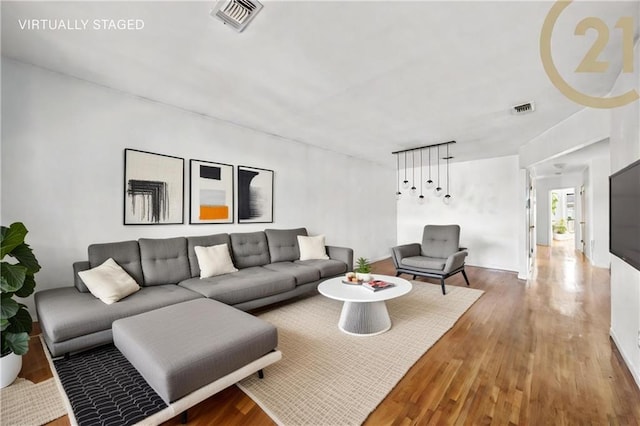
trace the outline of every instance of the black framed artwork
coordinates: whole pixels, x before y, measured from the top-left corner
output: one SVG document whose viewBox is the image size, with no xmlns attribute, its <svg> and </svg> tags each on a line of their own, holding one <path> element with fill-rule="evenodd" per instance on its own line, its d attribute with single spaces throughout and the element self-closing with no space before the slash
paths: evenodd
<svg viewBox="0 0 640 426">
<path fill-rule="evenodd" d="M 237 191 L 238 213 L 238 223 L 273 223 L 273 193 L 274 171 L 265 169 L 243 166 L 237 166 Z"/>
<path fill-rule="evenodd" d="M 234 223 L 234 201 L 233 166 L 228 164 L 211 162 L 191 159 L 190 164 L 190 197 L 189 224 L 201 224 Z"/>
<path fill-rule="evenodd" d="M 184 224 L 184 159 L 177 157 L 132 149 L 124 149 L 124 225 L 133 225 Z"/>
</svg>

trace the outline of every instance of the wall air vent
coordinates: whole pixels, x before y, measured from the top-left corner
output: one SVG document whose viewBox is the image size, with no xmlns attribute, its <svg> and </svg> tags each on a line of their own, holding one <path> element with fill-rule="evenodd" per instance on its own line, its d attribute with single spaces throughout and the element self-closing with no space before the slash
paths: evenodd
<svg viewBox="0 0 640 426">
<path fill-rule="evenodd" d="M 535 106 L 534 102 L 529 102 L 517 105 L 516 105 L 511 108 L 512 113 L 515 114 L 522 114 L 529 113 L 535 111 Z"/>
<path fill-rule="evenodd" d="M 263 8 L 263 5 L 256 0 L 219 0 L 210 13 L 213 16 L 227 24 L 239 32 L 242 32 L 253 19 L 258 12 Z"/>
</svg>

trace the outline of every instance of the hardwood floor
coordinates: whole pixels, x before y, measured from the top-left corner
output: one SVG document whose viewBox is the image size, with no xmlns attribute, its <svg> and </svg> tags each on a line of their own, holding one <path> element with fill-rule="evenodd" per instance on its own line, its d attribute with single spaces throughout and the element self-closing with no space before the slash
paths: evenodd
<svg viewBox="0 0 640 426">
<path fill-rule="evenodd" d="M 514 273 L 470 267 L 466 269 L 472 287 L 484 290 L 484 294 L 444 337 L 419 360 L 366 421 L 365 425 L 444 424 L 513 424 L 546 425 L 605 424 L 640 425 L 640 392 L 609 337 L 610 307 L 609 271 L 591 267 L 570 248 L 561 245 L 553 247 L 538 247 L 537 264 L 530 282 L 518 281 Z M 274 424 L 256 404 L 233 386 L 189 410 L 189 425 L 269 425 Z M 30 352 L 25 358 L 21 376 L 37 382 L 52 376 L 38 339 L 32 338 Z M 393 275 L 395 271 L 390 261 L 374 263 L 374 272 Z M 460 274 L 447 280 L 447 285 L 465 285 Z M 69 424 L 66 417 L 51 423 L 57 425 Z M 165 424 L 180 425 L 178 417 Z M 437 283 L 431 280 L 419 279 L 419 281 Z"/>
</svg>

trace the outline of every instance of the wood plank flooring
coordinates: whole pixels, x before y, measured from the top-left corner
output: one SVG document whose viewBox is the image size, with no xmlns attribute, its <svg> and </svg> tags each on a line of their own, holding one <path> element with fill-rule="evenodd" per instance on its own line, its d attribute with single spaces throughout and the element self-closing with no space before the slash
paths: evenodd
<svg viewBox="0 0 640 426">
<path fill-rule="evenodd" d="M 580 425 L 589 424 L 640 425 L 640 392 L 609 337 L 610 307 L 609 272 L 604 269 L 592 268 L 569 247 L 538 247 L 537 264 L 530 282 L 518 281 L 514 273 L 470 267 L 466 269 L 472 286 L 486 292 L 445 336 L 422 357 L 366 421 L 365 425 L 406 425 L 411 424 Z M 236 387 L 232 386 L 189 410 L 189 425 L 273 425 L 268 416 Z M 31 338 L 31 351 L 25 357 L 21 376 L 36 382 L 52 377 L 38 338 Z M 374 272 L 393 275 L 395 271 L 390 260 L 374 264 Z M 447 285 L 465 285 L 462 277 L 458 275 L 447 280 Z M 50 424 L 68 425 L 68 419 L 64 417 Z M 179 418 L 174 418 L 165 425 L 180 425 Z"/>
</svg>

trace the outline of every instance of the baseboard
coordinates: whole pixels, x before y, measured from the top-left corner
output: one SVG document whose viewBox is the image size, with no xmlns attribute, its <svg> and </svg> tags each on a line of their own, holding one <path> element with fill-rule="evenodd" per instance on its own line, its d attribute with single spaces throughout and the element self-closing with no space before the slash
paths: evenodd
<svg viewBox="0 0 640 426">
<path fill-rule="evenodd" d="M 634 379 L 637 386 L 640 390 L 640 375 L 632 369 L 632 364 L 630 359 L 627 355 L 623 350 L 618 338 L 616 336 L 615 332 L 610 328 L 610 336 L 615 345 L 622 357 L 625 363 L 628 370 L 631 374 Z"/>
</svg>

